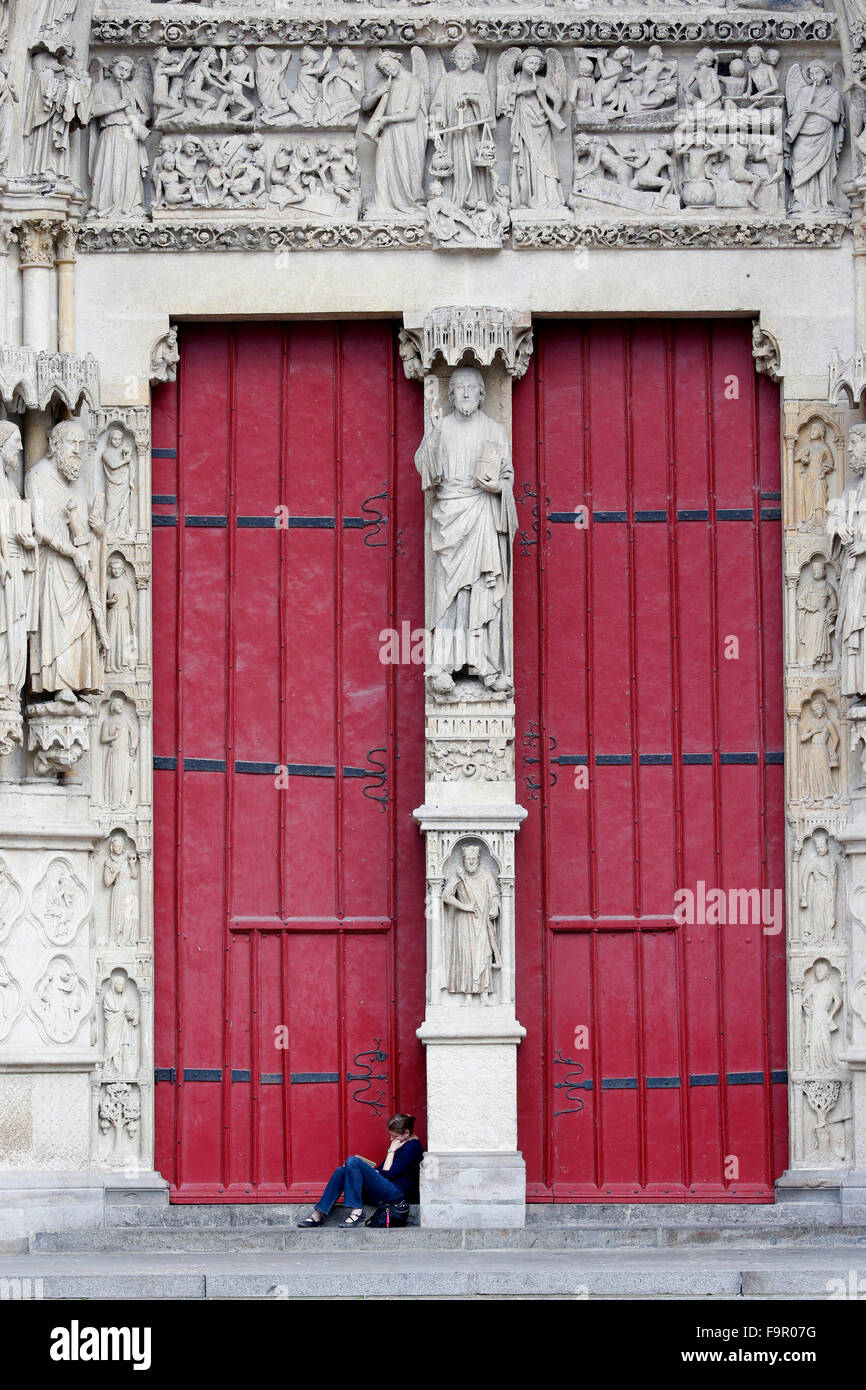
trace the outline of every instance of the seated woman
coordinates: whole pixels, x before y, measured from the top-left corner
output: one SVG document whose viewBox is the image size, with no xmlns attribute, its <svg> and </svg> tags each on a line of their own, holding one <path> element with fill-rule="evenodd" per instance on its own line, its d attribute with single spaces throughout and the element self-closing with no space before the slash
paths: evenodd
<svg viewBox="0 0 866 1390">
<path fill-rule="evenodd" d="M 349 1157 L 343 1165 L 335 1169 L 321 1198 L 309 1216 L 297 1223 L 299 1227 L 310 1228 L 321 1226 L 342 1192 L 344 1196 L 344 1206 L 350 1208 L 349 1216 L 340 1223 L 341 1228 L 352 1228 L 359 1224 L 363 1216 L 363 1203 L 365 1199 L 380 1203 L 405 1201 L 416 1204 L 419 1199 L 419 1171 L 423 1155 L 422 1145 L 414 1135 L 415 1117 L 397 1113 L 386 1123 L 391 1140 L 385 1160 L 379 1166 L 357 1155 Z"/>
</svg>

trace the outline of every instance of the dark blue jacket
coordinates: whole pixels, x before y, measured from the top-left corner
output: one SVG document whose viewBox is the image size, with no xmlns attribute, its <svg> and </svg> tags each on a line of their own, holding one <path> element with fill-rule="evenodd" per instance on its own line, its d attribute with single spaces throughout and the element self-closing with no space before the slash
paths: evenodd
<svg viewBox="0 0 866 1390">
<path fill-rule="evenodd" d="M 386 1178 L 400 1188 L 409 1203 L 419 1203 L 419 1171 L 424 1153 L 421 1143 L 417 1138 L 412 1138 L 403 1143 L 393 1156 L 390 1168 L 386 1172 L 381 1164 L 377 1165 L 377 1170 Z"/>
</svg>

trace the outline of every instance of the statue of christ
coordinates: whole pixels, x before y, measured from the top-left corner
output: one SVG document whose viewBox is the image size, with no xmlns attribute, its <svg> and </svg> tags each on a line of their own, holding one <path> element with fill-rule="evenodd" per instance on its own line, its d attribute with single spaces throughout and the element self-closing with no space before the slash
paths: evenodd
<svg viewBox="0 0 866 1390">
<path fill-rule="evenodd" d="M 425 677 L 436 694 L 447 694 L 455 689 L 454 675 L 477 676 L 490 691 L 509 694 L 513 688 L 511 642 L 506 599 L 510 587 L 513 539 L 517 526 L 510 447 L 505 429 L 482 410 L 486 392 L 481 374 L 476 368 L 457 367 L 449 380 L 449 399 L 453 411 L 443 418 L 431 418 L 415 458 L 425 492 L 433 491 L 430 538 L 434 557 L 431 609 L 428 621 L 432 631 L 431 657 Z"/>
</svg>

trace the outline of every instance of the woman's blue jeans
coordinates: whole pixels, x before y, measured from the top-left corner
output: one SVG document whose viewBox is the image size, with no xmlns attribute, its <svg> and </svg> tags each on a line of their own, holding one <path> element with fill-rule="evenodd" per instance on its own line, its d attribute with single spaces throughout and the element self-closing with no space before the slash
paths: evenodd
<svg viewBox="0 0 866 1390">
<path fill-rule="evenodd" d="M 344 1205 L 351 1209 L 363 1208 L 365 1198 L 377 1202 L 396 1202 L 402 1200 L 404 1195 L 401 1189 L 382 1174 L 358 1157 L 352 1156 L 347 1159 L 345 1164 L 335 1169 L 328 1182 L 321 1198 L 316 1204 L 316 1209 L 325 1216 L 329 1214 L 342 1192 L 344 1196 Z"/>
</svg>

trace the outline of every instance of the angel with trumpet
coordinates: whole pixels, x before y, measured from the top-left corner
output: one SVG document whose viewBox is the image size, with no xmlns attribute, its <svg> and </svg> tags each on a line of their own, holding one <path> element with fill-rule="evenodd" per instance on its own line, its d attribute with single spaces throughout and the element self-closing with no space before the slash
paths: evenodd
<svg viewBox="0 0 866 1390">
<path fill-rule="evenodd" d="M 426 57 L 422 49 L 415 47 L 411 50 L 412 72 L 407 71 L 396 52 L 385 50 L 376 58 L 375 67 L 384 80 L 362 99 L 362 110 L 372 110 L 372 115 L 363 133 L 376 144 L 374 183 L 374 204 L 371 210 L 377 215 L 418 218 L 421 214 L 424 200 L 423 180 L 427 133 L 427 97 L 429 80 Z"/>
</svg>

